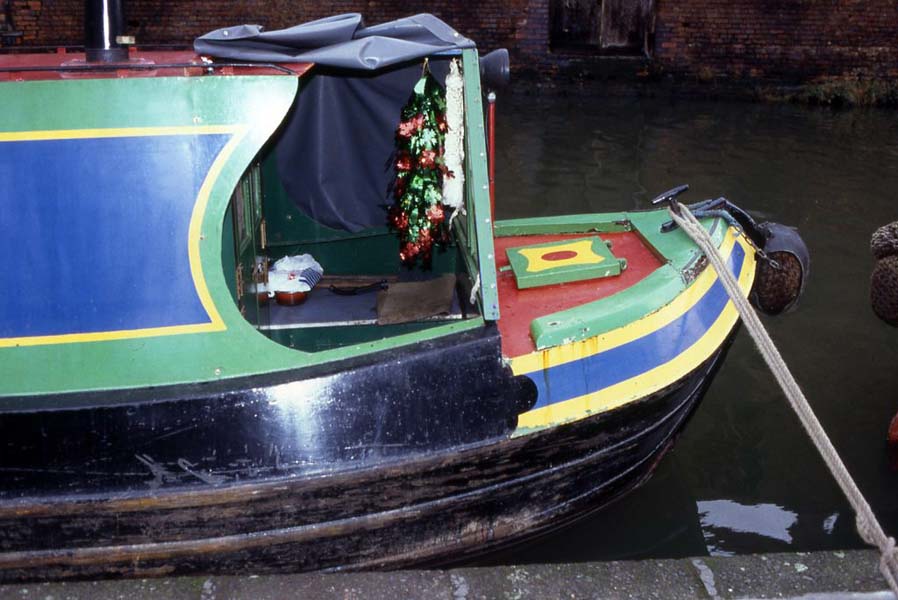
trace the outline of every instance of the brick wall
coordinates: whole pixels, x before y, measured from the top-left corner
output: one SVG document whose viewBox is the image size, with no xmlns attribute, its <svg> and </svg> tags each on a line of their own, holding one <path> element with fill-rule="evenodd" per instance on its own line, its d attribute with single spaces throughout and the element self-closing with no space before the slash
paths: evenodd
<svg viewBox="0 0 898 600">
<path fill-rule="evenodd" d="M 407 0 L 403 2 L 380 0 L 302 0 L 124 0 L 128 33 L 135 35 L 140 43 L 184 43 L 205 32 L 225 25 L 252 22 L 274 29 L 341 12 L 361 12 L 369 25 L 419 12 L 433 12 L 476 41 L 483 50 L 508 46 L 517 73 L 530 71 L 544 73 L 601 71 L 614 62 L 613 73 L 630 70 L 632 75 L 663 74 L 694 81 L 811 81 L 821 78 L 898 78 L 898 2 L 891 0 L 656 0 L 654 56 L 647 71 L 645 61 L 623 61 L 549 50 L 549 0 Z M 22 43 L 29 45 L 77 45 L 81 41 L 83 0 L 14 0 L 15 27 L 25 32 Z"/>
<path fill-rule="evenodd" d="M 656 20 L 656 58 L 661 67 L 675 74 L 727 80 L 754 79 L 790 81 L 807 81 L 825 77 L 896 78 L 898 69 L 898 3 L 893 0 L 697 0 L 665 1 L 661 0 Z"/>
<path fill-rule="evenodd" d="M 484 0 L 480 2 L 410 0 L 403 2 L 344 0 L 328 1 L 258 0 L 124 0 L 128 33 L 136 35 L 140 43 L 184 43 L 203 33 L 222 26 L 249 22 L 263 25 L 269 29 L 283 28 L 302 22 L 345 12 L 361 12 L 369 25 L 421 12 L 431 12 L 471 36 L 475 36 L 480 46 L 487 48 L 519 46 L 533 51 L 546 50 L 546 40 L 542 34 L 547 25 L 547 3 L 543 0 Z M 78 45 L 81 41 L 83 0 L 17 0 L 14 15 L 17 26 L 22 27 L 25 20 L 36 21 L 38 25 L 28 28 L 24 43 L 31 45 Z M 536 17 L 535 21 L 529 20 L 532 12 Z"/>
<path fill-rule="evenodd" d="M 43 33 L 43 24 L 40 19 L 42 4 L 41 0 L 13 0 L 12 5 L 12 19 L 15 30 L 23 32 L 23 36 L 20 41 L 27 43 L 39 43 Z"/>
</svg>

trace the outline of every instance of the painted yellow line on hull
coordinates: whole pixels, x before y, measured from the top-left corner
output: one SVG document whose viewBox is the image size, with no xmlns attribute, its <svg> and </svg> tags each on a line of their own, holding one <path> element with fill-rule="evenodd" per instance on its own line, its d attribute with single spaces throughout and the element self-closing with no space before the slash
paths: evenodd
<svg viewBox="0 0 898 600">
<path fill-rule="evenodd" d="M 518 431 L 541 428 L 575 420 L 613 409 L 661 390 L 687 375 L 711 357 L 726 339 L 739 317 L 732 301 L 728 301 L 721 313 L 705 334 L 695 343 L 673 360 L 640 375 L 595 392 L 553 404 L 522 414 L 518 421 Z M 739 276 L 740 287 L 746 295 L 750 290 L 755 276 L 755 260 L 753 251 L 740 238 L 739 242 L 747 254 Z M 709 266 L 705 272 L 711 272 L 713 281 L 718 278 Z"/>
<path fill-rule="evenodd" d="M 211 329 L 212 323 L 205 324 L 195 324 L 126 330 L 119 330 L 103 332 L 66 334 L 43 336 L 35 336 L 0 339 L 0 348 L 7 347 L 18 347 L 90 342 L 119 340 L 194 333 L 220 330 L 224 328 Z"/>
<path fill-rule="evenodd" d="M 140 137 L 194 134 L 232 134 L 242 127 L 230 125 L 211 125 L 201 126 L 192 126 L 139 127 L 125 128 L 110 128 L 30 131 L 14 132 L 0 132 L 0 142 L 19 141 L 38 141 L 95 138 Z"/>
<path fill-rule="evenodd" d="M 513 358 L 509 361 L 515 376 L 539 371 L 597 354 L 625 344 L 656 331 L 678 318 L 693 307 L 713 285 L 717 279 L 713 269 L 705 269 L 693 283 L 670 303 L 655 312 L 615 330 L 581 341 L 554 347 Z M 739 236 L 731 227 L 719 249 L 724 257 L 728 258 Z M 753 250 L 746 249 L 746 256 L 751 255 L 752 266 L 754 264 Z"/>
<path fill-rule="evenodd" d="M 141 128 L 92 129 L 6 133 L 0 133 L 0 141 L 21 141 L 152 136 L 161 135 L 233 134 L 214 161 L 201 186 L 192 211 L 188 231 L 188 254 L 192 279 L 199 298 L 210 319 L 208 323 L 192 324 L 123 330 L 9 338 L 0 338 L 0 348 L 105 341 L 222 331 L 227 329 L 213 301 L 202 270 L 200 251 L 202 235 L 201 227 L 212 190 L 225 165 L 249 130 L 246 126 L 229 125 L 223 126 L 159 127 Z"/>
<path fill-rule="evenodd" d="M 202 184 L 191 215 L 188 233 L 188 249 L 191 273 L 199 298 L 211 321 L 210 323 L 196 326 L 203 328 L 199 331 L 221 331 L 227 329 L 211 297 L 202 269 L 200 249 L 200 243 L 203 238 L 202 231 L 202 225 L 212 190 L 226 164 L 249 130 L 246 126 L 232 128 L 234 134 L 216 158 Z"/>
</svg>

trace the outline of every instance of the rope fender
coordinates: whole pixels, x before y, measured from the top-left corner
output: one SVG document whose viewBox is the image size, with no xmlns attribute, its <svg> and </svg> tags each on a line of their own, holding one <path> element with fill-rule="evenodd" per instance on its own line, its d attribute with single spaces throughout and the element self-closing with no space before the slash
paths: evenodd
<svg viewBox="0 0 898 600">
<path fill-rule="evenodd" d="M 871 306 L 875 315 L 885 322 L 893 326 L 898 326 L 898 220 L 878 228 L 871 237 L 870 247 L 876 263 L 871 274 L 870 293 Z"/>
</svg>

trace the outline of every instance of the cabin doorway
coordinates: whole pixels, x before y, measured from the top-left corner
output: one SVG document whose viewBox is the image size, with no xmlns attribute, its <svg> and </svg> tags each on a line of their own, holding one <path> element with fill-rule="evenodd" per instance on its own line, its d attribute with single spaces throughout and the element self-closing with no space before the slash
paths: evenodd
<svg viewBox="0 0 898 600">
<path fill-rule="evenodd" d="M 480 316 L 477 306 L 470 302 L 471 279 L 467 273 L 461 247 L 452 241 L 436 251 L 429 269 L 409 268 L 399 263 L 397 235 L 383 226 L 350 233 L 323 226 L 299 211 L 281 184 L 273 154 L 268 153 L 250 167 L 232 194 L 223 229 L 222 262 L 233 298 L 243 317 L 262 334 L 285 346 L 307 352 L 315 352 L 357 345 L 407 334 L 424 334 L 430 330 Z M 269 285 L 269 271 L 281 258 L 310 256 L 323 267 L 324 275 L 307 294 L 286 299 Z"/>
<path fill-rule="evenodd" d="M 424 79 L 420 62 L 375 76 L 313 75 L 305 80 L 290 116 L 247 170 L 233 192 L 223 225 L 222 263 L 234 300 L 244 318 L 265 336 L 285 346 L 310 353 L 400 337 L 419 339 L 469 325 L 461 322 L 482 318 L 477 288 L 480 245 L 470 233 L 477 214 L 466 187 L 461 188 L 466 209 L 452 216 L 449 207 L 437 222 L 435 242 L 427 259 L 409 261 L 400 253 L 406 249 L 389 217 L 389 203 L 396 195 L 394 182 L 401 154 L 397 149 L 397 122 L 418 81 Z M 428 67 L 437 81 L 445 81 L 449 59 L 431 59 Z M 310 285 L 292 288 L 299 278 Z M 469 160 L 482 154 L 469 151 L 465 154 Z"/>
</svg>

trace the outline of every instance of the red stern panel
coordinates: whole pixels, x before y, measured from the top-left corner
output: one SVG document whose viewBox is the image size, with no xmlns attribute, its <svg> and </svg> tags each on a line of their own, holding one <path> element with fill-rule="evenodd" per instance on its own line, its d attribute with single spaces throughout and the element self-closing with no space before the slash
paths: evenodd
<svg viewBox="0 0 898 600">
<path fill-rule="evenodd" d="M 530 335 L 530 325 L 533 319 L 608 297 L 637 283 L 662 265 L 659 260 L 635 232 L 600 234 L 603 240 L 611 242 L 615 257 L 626 259 L 628 267 L 617 277 L 571 282 L 529 289 L 518 289 L 506 255 L 506 249 L 521 246 L 580 239 L 584 234 L 556 235 L 536 235 L 499 237 L 495 239 L 496 265 L 501 318 L 498 323 L 502 338 L 503 354 L 507 357 L 515 357 L 535 351 L 535 346 Z"/>
</svg>

